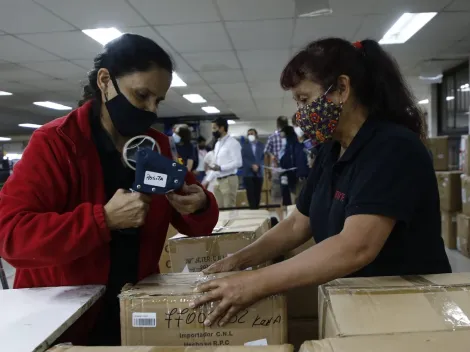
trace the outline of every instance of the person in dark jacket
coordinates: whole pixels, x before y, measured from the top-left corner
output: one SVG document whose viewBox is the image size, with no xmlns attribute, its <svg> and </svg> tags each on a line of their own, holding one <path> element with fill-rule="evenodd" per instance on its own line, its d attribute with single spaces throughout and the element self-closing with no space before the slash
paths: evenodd
<svg viewBox="0 0 470 352">
<path fill-rule="evenodd" d="M 263 175 L 264 171 L 262 167 L 264 162 L 264 144 L 259 141 L 257 131 L 254 129 L 249 129 L 247 135 L 247 141 L 242 146 L 242 158 L 243 162 L 242 171 L 244 179 L 244 183 L 247 193 L 248 202 L 251 209 L 258 209 L 260 203 L 263 181 Z"/>
<path fill-rule="evenodd" d="M 313 158 L 313 152 L 307 148 L 307 142 L 309 142 L 301 128 L 297 125 L 296 118 L 296 114 L 292 118 L 293 127 L 298 139 L 298 143 L 296 144 L 294 153 L 295 157 L 296 177 L 296 186 L 295 195 L 297 199 L 306 183 L 309 173 L 311 165 L 309 159 Z"/>
<path fill-rule="evenodd" d="M 296 150 L 300 147 L 293 126 L 286 126 L 281 130 L 282 146 L 280 154 L 280 167 L 286 171 L 281 172 L 280 179 L 281 184 L 282 204 L 285 206 L 292 205 L 292 196 L 295 192 L 297 180 L 296 179 Z"/>
<path fill-rule="evenodd" d="M 184 164 L 190 172 L 194 171 L 198 166 L 199 159 L 198 154 L 196 147 L 192 144 L 191 139 L 191 131 L 187 125 L 183 124 L 175 126 L 173 135 L 173 139 L 176 145 L 177 152 L 179 156 L 183 161 Z"/>
</svg>

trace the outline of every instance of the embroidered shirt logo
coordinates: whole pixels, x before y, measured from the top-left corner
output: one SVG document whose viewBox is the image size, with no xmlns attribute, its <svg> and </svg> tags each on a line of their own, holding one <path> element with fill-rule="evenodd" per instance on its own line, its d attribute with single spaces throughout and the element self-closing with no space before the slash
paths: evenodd
<svg viewBox="0 0 470 352">
<path fill-rule="evenodd" d="M 344 202 L 346 198 L 346 197 L 345 193 L 338 191 L 336 191 L 334 197 L 335 200 L 339 200 L 340 202 Z"/>
</svg>

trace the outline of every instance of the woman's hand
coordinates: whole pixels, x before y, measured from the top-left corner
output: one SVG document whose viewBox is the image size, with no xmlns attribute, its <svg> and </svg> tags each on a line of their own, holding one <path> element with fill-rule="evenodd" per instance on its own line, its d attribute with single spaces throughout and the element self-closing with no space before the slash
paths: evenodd
<svg viewBox="0 0 470 352">
<path fill-rule="evenodd" d="M 204 270 L 203 271 L 204 274 L 211 274 L 227 272 L 244 270 L 245 268 L 241 263 L 237 254 L 230 256 L 218 261 L 214 263 Z"/>
<path fill-rule="evenodd" d="M 209 314 L 204 322 L 204 326 L 210 326 L 217 322 L 219 326 L 223 326 L 229 322 L 232 317 L 242 310 L 250 306 L 266 296 L 262 289 L 259 278 L 259 271 L 248 271 L 214 280 L 201 284 L 196 288 L 196 292 L 205 294 L 199 298 L 190 303 L 190 308 L 196 308 L 210 302 L 219 302 L 216 308 Z"/>
<path fill-rule="evenodd" d="M 167 198 L 174 209 L 178 212 L 183 215 L 188 215 L 203 209 L 207 207 L 207 203 L 208 201 L 207 196 L 204 191 L 199 185 L 195 184 L 188 185 L 186 183 L 181 190 L 182 195 L 177 194 L 173 192 L 168 194 L 167 193 Z"/>
</svg>

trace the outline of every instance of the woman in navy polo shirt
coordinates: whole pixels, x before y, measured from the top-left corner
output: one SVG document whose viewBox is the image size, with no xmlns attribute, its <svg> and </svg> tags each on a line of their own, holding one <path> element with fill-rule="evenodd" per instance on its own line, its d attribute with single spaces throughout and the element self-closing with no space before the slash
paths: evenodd
<svg viewBox="0 0 470 352">
<path fill-rule="evenodd" d="M 426 135 L 422 115 L 404 81 L 395 61 L 373 40 L 351 43 L 338 38 L 330 38 L 313 42 L 298 53 L 288 64 L 282 73 L 281 84 L 284 89 L 290 90 L 298 105 L 297 122 L 307 137 L 321 145 L 306 185 L 297 201 L 297 210 L 251 245 L 209 268 L 208 273 L 248 268 L 268 261 L 301 245 L 313 236 L 316 245 L 289 260 L 254 271 L 247 271 L 199 285 L 199 292 L 209 292 L 190 304 L 196 306 L 211 301 L 219 301 L 217 308 L 208 316 L 206 324 L 210 325 L 219 320 L 222 325 L 240 310 L 267 296 L 305 285 L 320 284 L 342 277 L 408 275 L 447 273 L 451 271 L 441 236 L 440 208 L 437 184 L 432 162 L 425 146 Z"/>
</svg>

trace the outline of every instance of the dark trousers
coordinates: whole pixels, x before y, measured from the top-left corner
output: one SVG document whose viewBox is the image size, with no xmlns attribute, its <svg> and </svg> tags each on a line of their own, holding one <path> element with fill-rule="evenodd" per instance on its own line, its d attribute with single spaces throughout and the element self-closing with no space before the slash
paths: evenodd
<svg viewBox="0 0 470 352">
<path fill-rule="evenodd" d="M 258 209 L 260 204 L 262 187 L 263 183 L 263 178 L 257 177 L 245 177 L 244 180 L 244 184 L 246 189 L 248 201 L 249 205 L 251 209 Z"/>
</svg>

